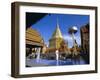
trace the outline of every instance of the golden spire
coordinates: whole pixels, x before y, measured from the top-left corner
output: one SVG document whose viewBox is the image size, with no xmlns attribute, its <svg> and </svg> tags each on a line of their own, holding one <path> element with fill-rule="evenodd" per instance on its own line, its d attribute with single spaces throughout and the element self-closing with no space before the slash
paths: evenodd
<svg viewBox="0 0 100 80">
<path fill-rule="evenodd" d="M 52 37 L 53 38 L 63 38 L 62 35 L 62 34 L 59 27 L 58 19 L 57 17 L 57 22 L 56 29 L 53 34 Z"/>
</svg>

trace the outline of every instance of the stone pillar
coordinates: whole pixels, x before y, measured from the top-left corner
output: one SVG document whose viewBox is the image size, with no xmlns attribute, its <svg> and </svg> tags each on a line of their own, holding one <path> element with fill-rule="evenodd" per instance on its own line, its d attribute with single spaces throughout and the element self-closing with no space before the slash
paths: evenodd
<svg viewBox="0 0 100 80">
<path fill-rule="evenodd" d="M 32 47 L 30 47 L 29 54 L 32 54 Z"/>
</svg>

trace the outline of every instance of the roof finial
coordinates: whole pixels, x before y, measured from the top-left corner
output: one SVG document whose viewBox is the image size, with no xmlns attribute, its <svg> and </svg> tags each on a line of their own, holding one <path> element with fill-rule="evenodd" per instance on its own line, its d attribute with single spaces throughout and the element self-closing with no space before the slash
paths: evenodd
<svg viewBox="0 0 100 80">
<path fill-rule="evenodd" d="M 59 23 L 58 18 L 57 16 L 57 27 L 59 27 Z"/>
</svg>

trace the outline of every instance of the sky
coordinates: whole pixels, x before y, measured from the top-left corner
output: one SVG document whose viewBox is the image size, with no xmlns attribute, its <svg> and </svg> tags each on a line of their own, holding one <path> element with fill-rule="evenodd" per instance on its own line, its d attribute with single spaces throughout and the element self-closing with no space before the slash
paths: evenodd
<svg viewBox="0 0 100 80">
<path fill-rule="evenodd" d="M 72 14 L 50 14 L 52 13 L 49 14 L 45 16 L 34 24 L 33 23 L 32 28 L 38 31 L 43 38 L 45 42 L 45 44 L 49 45 L 49 40 L 52 36 L 52 35 L 56 28 L 57 23 L 57 19 L 58 19 L 58 23 L 63 37 L 66 42 L 68 42 L 68 47 L 70 47 L 70 49 L 73 45 L 73 41 L 71 36 L 68 32 L 69 28 L 74 27 L 72 26 L 76 26 L 78 30 L 76 34 L 75 33 L 75 38 L 79 46 L 80 45 L 81 45 L 80 30 L 80 28 L 88 23 L 89 23 L 89 15 L 80 15 L 76 14 L 78 15 Z M 41 12 L 40 14 L 42 14 Z"/>
</svg>

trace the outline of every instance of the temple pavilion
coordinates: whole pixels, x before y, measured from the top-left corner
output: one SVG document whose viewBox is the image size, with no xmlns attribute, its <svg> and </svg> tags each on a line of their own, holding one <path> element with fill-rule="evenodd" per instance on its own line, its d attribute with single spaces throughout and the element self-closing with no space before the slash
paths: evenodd
<svg viewBox="0 0 100 80">
<path fill-rule="evenodd" d="M 31 28 L 27 28 L 26 33 L 26 56 L 30 55 L 28 54 L 36 53 L 37 51 L 42 52 L 42 49 L 44 45 L 44 40 L 43 39 L 37 30 L 35 30 L 30 27 Z"/>
</svg>

